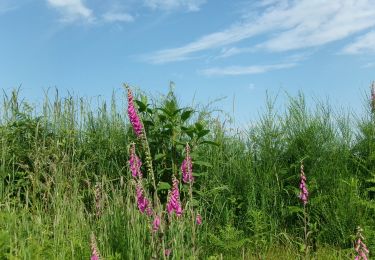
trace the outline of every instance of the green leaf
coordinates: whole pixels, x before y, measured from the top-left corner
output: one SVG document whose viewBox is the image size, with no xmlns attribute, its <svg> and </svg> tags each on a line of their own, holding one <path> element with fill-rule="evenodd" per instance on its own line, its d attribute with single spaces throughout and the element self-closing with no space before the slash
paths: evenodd
<svg viewBox="0 0 375 260">
<path fill-rule="evenodd" d="M 165 182 L 159 182 L 157 189 L 160 190 L 168 190 L 172 187 L 171 186 L 169 183 Z"/>
<path fill-rule="evenodd" d="M 143 112 L 146 111 L 147 107 L 147 104 L 143 103 L 142 101 L 136 100 L 135 101 L 138 106 L 138 110 L 139 112 Z"/>
<path fill-rule="evenodd" d="M 198 138 L 200 138 L 206 135 L 211 131 L 207 129 L 205 129 L 198 132 Z"/>
<path fill-rule="evenodd" d="M 193 139 L 195 130 L 196 129 L 192 128 L 181 127 L 181 130 L 185 133 L 192 139 Z"/>
<path fill-rule="evenodd" d="M 201 123 L 197 122 L 196 124 L 195 122 L 195 127 L 199 133 L 200 132 L 203 130 L 203 125 Z"/>
<path fill-rule="evenodd" d="M 191 116 L 193 112 L 192 110 L 188 110 L 184 111 L 181 115 L 181 120 L 184 122 L 191 117 Z"/>
<path fill-rule="evenodd" d="M 150 120 L 143 120 L 143 124 L 146 126 L 154 126 L 154 123 Z"/>
</svg>

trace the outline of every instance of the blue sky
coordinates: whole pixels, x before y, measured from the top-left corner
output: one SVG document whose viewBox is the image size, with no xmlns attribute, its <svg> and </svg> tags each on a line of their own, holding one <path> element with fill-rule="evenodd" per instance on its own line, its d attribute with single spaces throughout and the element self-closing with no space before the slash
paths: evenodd
<svg viewBox="0 0 375 260">
<path fill-rule="evenodd" d="M 265 106 L 266 91 L 274 95 L 279 94 L 282 101 L 286 91 L 294 96 L 300 89 L 311 99 L 329 99 L 335 108 L 350 107 L 358 111 L 362 108 L 365 94 L 375 77 L 375 0 L 300 0 L 296 1 L 280 0 L 249 1 L 202 0 L 0 0 L 0 87 L 6 90 L 22 85 L 22 94 L 32 100 L 39 100 L 48 87 L 56 87 L 63 93 L 72 92 L 86 97 L 98 96 L 109 97 L 113 90 L 119 90 L 124 82 L 153 93 L 166 92 L 170 81 L 175 81 L 177 94 L 186 104 L 193 99 L 203 103 L 222 97 L 228 97 L 217 105 L 231 113 L 234 101 L 234 113 L 241 123 L 254 119 L 261 108 Z"/>
</svg>

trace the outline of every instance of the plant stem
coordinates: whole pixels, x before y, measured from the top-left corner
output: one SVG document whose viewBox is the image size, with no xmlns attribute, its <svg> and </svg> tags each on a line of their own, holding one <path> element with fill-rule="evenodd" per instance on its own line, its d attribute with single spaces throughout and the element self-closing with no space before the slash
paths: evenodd
<svg viewBox="0 0 375 260">
<path fill-rule="evenodd" d="M 305 255 L 305 259 L 307 259 L 308 253 L 308 243 L 307 239 L 308 241 L 307 232 L 307 219 L 306 204 L 304 204 L 304 237 L 305 253 L 304 251 Z"/>
</svg>

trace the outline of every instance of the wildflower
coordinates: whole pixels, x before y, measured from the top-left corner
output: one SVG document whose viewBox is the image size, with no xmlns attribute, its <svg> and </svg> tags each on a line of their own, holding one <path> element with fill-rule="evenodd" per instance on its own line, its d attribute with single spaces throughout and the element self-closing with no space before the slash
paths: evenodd
<svg viewBox="0 0 375 260">
<path fill-rule="evenodd" d="M 188 144 L 187 143 L 185 148 L 186 154 L 186 156 L 182 163 L 181 168 L 183 180 L 183 182 L 188 183 L 193 182 L 194 178 L 192 174 L 192 160 L 190 156 L 190 148 Z"/>
<path fill-rule="evenodd" d="M 165 249 L 164 253 L 166 257 L 169 257 L 171 253 L 171 249 Z"/>
<path fill-rule="evenodd" d="M 147 216 L 151 216 L 153 213 L 153 211 L 150 205 L 146 208 L 146 210 L 145 211 Z"/>
<path fill-rule="evenodd" d="M 143 213 L 146 211 L 146 213 L 149 213 L 150 204 L 148 199 L 145 197 L 143 187 L 142 189 L 141 184 L 140 186 L 139 182 L 136 188 L 136 193 L 138 209 Z"/>
<path fill-rule="evenodd" d="M 135 148 L 135 144 L 133 143 L 130 149 L 130 157 L 129 161 L 130 169 L 132 173 L 133 178 L 137 178 L 137 177 L 141 179 L 142 178 L 142 174 L 141 169 L 142 163 L 138 156 L 136 155 Z"/>
<path fill-rule="evenodd" d="M 161 221 L 160 216 L 156 215 L 153 222 L 153 231 L 156 232 L 159 230 L 160 225 Z"/>
<path fill-rule="evenodd" d="M 175 212 L 177 216 L 181 216 L 182 214 L 182 207 L 181 207 L 179 191 L 178 184 L 178 180 L 173 175 L 173 182 L 172 191 L 169 195 L 168 203 L 167 204 L 167 208 L 168 214 L 172 214 L 173 210 Z"/>
<path fill-rule="evenodd" d="M 142 135 L 143 131 L 143 126 L 138 114 L 137 113 L 134 103 L 134 99 L 131 91 L 129 87 L 128 90 L 128 113 L 129 119 L 132 125 L 134 131 L 138 138 L 139 137 Z"/>
<path fill-rule="evenodd" d="M 308 200 L 308 196 L 309 194 L 306 185 L 306 177 L 304 171 L 304 167 L 302 163 L 301 162 L 301 167 L 300 184 L 299 189 L 300 187 L 300 193 L 299 197 L 305 206 L 307 204 Z"/>
<path fill-rule="evenodd" d="M 368 258 L 369 251 L 365 243 L 363 242 L 364 238 L 362 234 L 362 230 L 359 226 L 357 229 L 357 240 L 355 246 L 355 251 L 356 251 L 358 255 L 355 258 L 355 260 L 361 260 L 359 259 L 367 260 Z"/>
<path fill-rule="evenodd" d="M 92 233 L 91 238 L 91 252 L 92 250 L 91 260 L 99 260 L 100 258 L 99 250 L 98 250 L 96 242 L 96 238 L 94 234 L 95 233 Z"/>
<path fill-rule="evenodd" d="M 197 225 L 201 225 L 202 223 L 202 218 L 200 214 L 198 213 L 196 216 L 196 223 Z"/>
</svg>

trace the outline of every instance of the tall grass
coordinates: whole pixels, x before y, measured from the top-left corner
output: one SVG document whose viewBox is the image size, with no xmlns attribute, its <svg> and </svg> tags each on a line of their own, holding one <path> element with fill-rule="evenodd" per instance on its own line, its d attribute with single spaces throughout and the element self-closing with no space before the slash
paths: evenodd
<svg viewBox="0 0 375 260">
<path fill-rule="evenodd" d="M 203 224 L 198 231 L 196 251 L 191 250 L 190 220 L 175 222 L 167 236 L 172 253 L 170 258 L 253 259 L 295 259 L 303 256 L 304 233 L 303 208 L 298 198 L 300 163 L 303 159 L 310 194 L 308 206 L 310 256 L 320 259 L 350 259 L 354 253 L 353 247 L 357 226 L 361 226 L 371 253 L 375 250 L 375 119 L 369 110 L 362 119 L 335 114 L 327 104 L 316 103 L 316 107 L 307 107 L 304 95 L 290 98 L 284 112 L 274 110 L 272 101 L 267 102 L 268 109 L 253 126 L 236 134 L 230 133 L 222 121 L 194 108 L 186 108 L 194 112 L 189 123 L 200 122 L 198 126 L 211 131 L 201 139 L 208 144 L 196 147 L 193 158 L 202 158 L 194 161 L 195 177 L 194 207 L 202 214 Z M 134 139 L 123 105 L 118 106 L 114 97 L 109 105 L 104 102 L 96 108 L 89 102 L 72 96 L 47 98 L 39 111 L 20 98 L 18 91 L 3 95 L 0 131 L 1 164 L 0 169 L 0 259 L 88 259 L 90 255 L 90 235 L 95 233 L 100 253 L 105 259 L 149 259 L 154 256 L 150 223 L 146 216 L 139 213 L 135 201 L 135 191 L 128 165 L 128 147 Z M 159 118 L 148 129 L 153 154 L 165 154 L 180 158 L 178 140 L 171 140 L 171 146 L 156 146 L 167 138 L 158 135 L 158 131 L 168 132 Z M 148 103 L 150 108 L 174 106 L 180 108 L 176 99 L 170 94 L 156 100 L 146 101 L 143 95 L 139 96 L 140 101 Z M 162 156 L 155 156 L 156 174 L 166 183 Z M 100 199 L 100 217 L 96 213 L 98 195 Z M 165 167 L 175 171 L 174 166 L 166 163 Z M 153 118 L 144 113 L 147 122 Z"/>
</svg>

